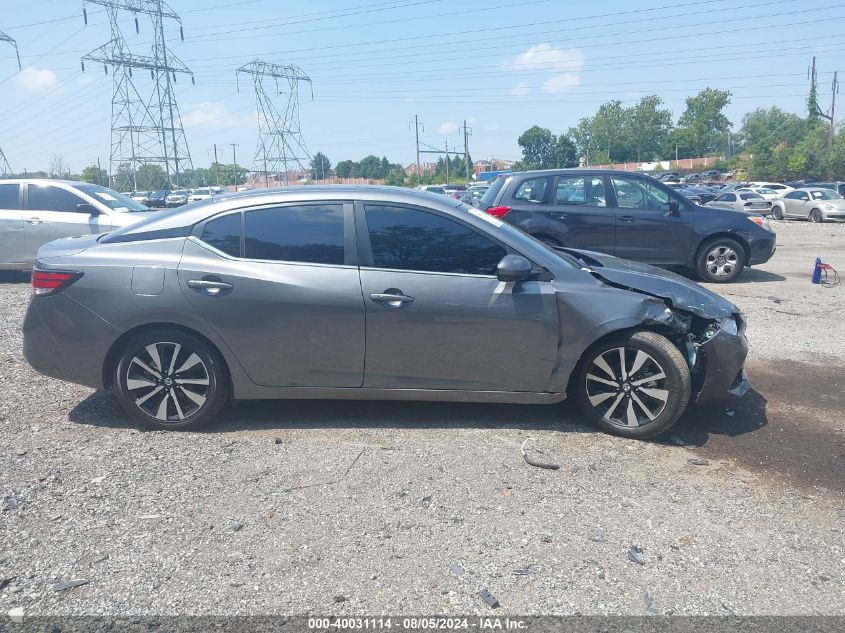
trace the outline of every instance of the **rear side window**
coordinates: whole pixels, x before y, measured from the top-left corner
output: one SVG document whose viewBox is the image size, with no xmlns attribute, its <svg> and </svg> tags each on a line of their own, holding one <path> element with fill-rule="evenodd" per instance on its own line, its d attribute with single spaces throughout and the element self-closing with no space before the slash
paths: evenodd
<svg viewBox="0 0 845 633">
<path fill-rule="evenodd" d="M 556 204 L 563 205 L 592 206 L 602 207 L 606 206 L 603 178 L 599 177 L 588 178 L 581 176 L 577 177 L 562 177 L 558 179 L 556 190 Z"/>
<path fill-rule="evenodd" d="M 9 210 L 14 209 L 20 209 L 19 196 L 19 184 L 0 184 L 0 209 L 5 209 Z"/>
<path fill-rule="evenodd" d="M 225 253 L 234 257 L 241 257 L 241 241 L 242 225 L 240 213 L 235 213 L 218 218 L 207 222 L 202 234 L 201 240 L 207 244 Z"/>
<path fill-rule="evenodd" d="M 338 265 L 344 264 L 344 222 L 342 205 L 312 205 L 290 206 L 250 211 L 245 212 L 245 257 L 253 259 Z"/>
<path fill-rule="evenodd" d="M 752 200 L 761 199 L 763 198 L 759 195 L 755 193 L 741 193 L 739 197 L 743 200 Z"/>
<path fill-rule="evenodd" d="M 466 274 L 495 275 L 498 264 L 506 253 L 505 249 L 490 239 L 453 220 L 428 212 L 397 207 L 367 205 L 365 211 L 375 267 L 400 270 Z"/>
<path fill-rule="evenodd" d="M 516 200 L 538 204 L 544 201 L 549 182 L 549 178 L 534 178 L 522 182 L 518 187 L 512 198 Z"/>
<path fill-rule="evenodd" d="M 71 192 L 54 186 L 43 186 L 30 184 L 28 187 L 28 209 L 33 210 L 54 211 L 77 212 L 76 205 L 86 203 L 83 199 Z"/>
</svg>

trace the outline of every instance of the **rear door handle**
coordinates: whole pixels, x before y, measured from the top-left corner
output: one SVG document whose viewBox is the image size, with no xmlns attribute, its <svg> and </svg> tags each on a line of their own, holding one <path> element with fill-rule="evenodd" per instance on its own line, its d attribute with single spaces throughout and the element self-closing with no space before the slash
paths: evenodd
<svg viewBox="0 0 845 633">
<path fill-rule="evenodd" d="M 631 223 L 635 221 L 635 218 L 631 216 L 627 215 L 625 216 L 621 216 L 616 219 L 620 222 Z"/>
<path fill-rule="evenodd" d="M 369 296 L 372 301 L 377 302 L 392 308 L 399 308 L 411 303 L 414 302 L 414 298 L 403 294 L 401 291 L 394 289 L 389 289 L 383 293 L 371 293 Z"/>
<path fill-rule="evenodd" d="M 29 217 L 31 218 L 27 218 L 24 220 L 30 224 L 36 225 L 39 224 L 43 222 L 40 218 L 36 217 Z"/>
<path fill-rule="evenodd" d="M 187 281 L 188 287 L 199 291 L 206 295 L 213 296 L 219 295 L 224 291 L 233 289 L 233 285 L 225 282 L 212 280 L 202 279 L 199 280 L 193 279 Z"/>
</svg>

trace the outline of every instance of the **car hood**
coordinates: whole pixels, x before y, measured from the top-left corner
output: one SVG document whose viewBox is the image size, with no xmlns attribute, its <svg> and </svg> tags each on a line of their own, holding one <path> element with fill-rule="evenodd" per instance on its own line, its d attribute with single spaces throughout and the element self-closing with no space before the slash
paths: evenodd
<svg viewBox="0 0 845 633">
<path fill-rule="evenodd" d="M 678 274 L 650 265 L 623 259 L 600 253 L 566 248 L 562 249 L 585 263 L 593 274 L 612 285 L 619 286 L 666 300 L 671 306 L 706 319 L 720 319 L 729 317 L 741 311 L 733 303 Z"/>
<path fill-rule="evenodd" d="M 144 212 L 125 212 L 117 213 L 112 215 L 112 220 L 114 228 L 130 225 L 163 213 L 160 211 L 146 211 Z"/>
</svg>

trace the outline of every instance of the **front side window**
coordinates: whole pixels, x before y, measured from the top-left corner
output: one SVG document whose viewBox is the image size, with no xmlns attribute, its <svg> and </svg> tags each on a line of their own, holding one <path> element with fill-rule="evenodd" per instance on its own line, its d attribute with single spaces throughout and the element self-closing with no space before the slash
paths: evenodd
<svg viewBox="0 0 845 633">
<path fill-rule="evenodd" d="M 69 212 L 78 212 L 77 205 L 86 203 L 83 199 L 71 192 L 61 188 L 53 186 L 43 186 L 30 184 L 28 187 L 28 208 L 31 210 L 52 211 Z"/>
<path fill-rule="evenodd" d="M 556 195 L 556 203 L 560 205 L 569 205 L 602 207 L 606 206 L 606 200 L 603 181 L 601 177 L 588 178 L 584 177 L 562 177 L 557 180 Z"/>
<path fill-rule="evenodd" d="M 245 216 L 245 257 L 251 259 L 339 265 L 344 264 L 344 228 L 343 207 L 340 203 L 292 206 L 246 211 Z"/>
<path fill-rule="evenodd" d="M 10 210 L 15 209 L 20 209 L 19 196 L 19 184 L 10 184 L 0 184 L 0 209 Z"/>
<path fill-rule="evenodd" d="M 669 209 L 669 193 L 647 182 L 635 178 L 614 177 L 611 179 L 616 195 L 617 207 L 624 208 L 665 211 Z"/>
<path fill-rule="evenodd" d="M 400 270 L 483 275 L 495 275 L 498 264 L 506 254 L 505 249 L 490 239 L 455 221 L 430 212 L 399 207 L 367 205 L 365 211 L 375 267 Z"/>
<path fill-rule="evenodd" d="M 84 193 L 96 199 L 113 210 L 121 212 L 138 212 L 149 211 L 149 208 L 127 196 L 98 185 L 90 184 L 80 184 L 77 188 Z"/>
<path fill-rule="evenodd" d="M 789 199 L 801 199 L 801 192 L 790 192 L 784 196 L 784 198 Z"/>
<path fill-rule="evenodd" d="M 722 202 L 735 202 L 736 198 L 735 194 L 723 194 L 717 198 L 717 201 Z"/>
<path fill-rule="evenodd" d="M 535 178 L 524 181 L 520 184 L 513 196 L 515 200 L 539 204 L 544 201 L 549 182 L 549 178 Z"/>
<path fill-rule="evenodd" d="M 241 243 L 242 225 L 240 212 L 214 219 L 206 223 L 201 238 L 203 242 L 225 253 L 234 257 L 241 257 Z"/>
</svg>

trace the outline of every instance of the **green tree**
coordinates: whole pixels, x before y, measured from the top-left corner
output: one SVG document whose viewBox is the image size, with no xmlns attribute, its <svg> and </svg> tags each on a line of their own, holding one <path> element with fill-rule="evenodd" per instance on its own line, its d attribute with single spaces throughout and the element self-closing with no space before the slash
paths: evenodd
<svg viewBox="0 0 845 633">
<path fill-rule="evenodd" d="M 516 142 L 522 149 L 523 157 L 522 162 L 526 169 L 547 169 L 555 166 L 556 160 L 556 139 L 549 129 L 534 125 L 520 135 Z"/>
<path fill-rule="evenodd" d="M 630 146 L 624 134 L 628 114 L 622 106 L 622 101 L 614 100 L 601 105 L 592 119 L 590 124 L 592 141 L 598 151 L 605 150 L 611 162 L 616 161 L 626 161 L 630 159 Z"/>
<path fill-rule="evenodd" d="M 83 169 L 79 177 L 81 181 L 107 187 L 109 183 L 108 173 L 94 164 L 92 164 Z"/>
<path fill-rule="evenodd" d="M 557 137 L 554 150 L 555 158 L 555 167 L 560 168 L 566 168 L 577 167 L 579 163 L 577 153 L 576 146 L 572 139 L 567 134 L 563 134 Z"/>
<path fill-rule="evenodd" d="M 321 152 L 317 152 L 313 157 L 310 163 L 310 175 L 312 179 L 325 179 L 331 175 L 331 161 Z"/>
<path fill-rule="evenodd" d="M 792 147 L 801 141 L 807 130 L 807 121 L 798 115 L 785 112 L 775 106 L 768 109 L 759 108 L 745 115 L 742 120 L 742 125 L 737 135 L 737 141 L 745 149 L 753 153 L 756 148 L 764 147 L 773 148 L 782 143 Z"/>
<path fill-rule="evenodd" d="M 136 176 L 137 188 L 143 191 L 147 190 L 154 191 L 166 189 L 170 189 L 166 173 L 160 165 L 156 164 L 145 164 L 138 168 Z"/>
<path fill-rule="evenodd" d="M 726 142 L 731 123 L 722 111 L 730 103 L 731 93 L 717 89 L 707 88 L 692 97 L 687 98 L 685 112 L 679 117 L 675 140 L 685 157 L 707 156 L 721 152 Z"/>
<path fill-rule="evenodd" d="M 659 109 L 663 103 L 662 99 L 654 94 L 642 98 L 638 103 L 624 112 L 623 121 L 623 134 L 625 138 L 625 144 L 636 158 L 637 162 L 657 160 L 662 158 L 667 139 L 672 127 L 672 114 L 668 109 Z"/>
<path fill-rule="evenodd" d="M 356 167 L 356 163 L 351 160 L 345 160 L 339 162 L 335 167 L 335 173 L 337 177 L 342 178 L 348 178 L 352 177 L 352 174 Z"/>
</svg>

